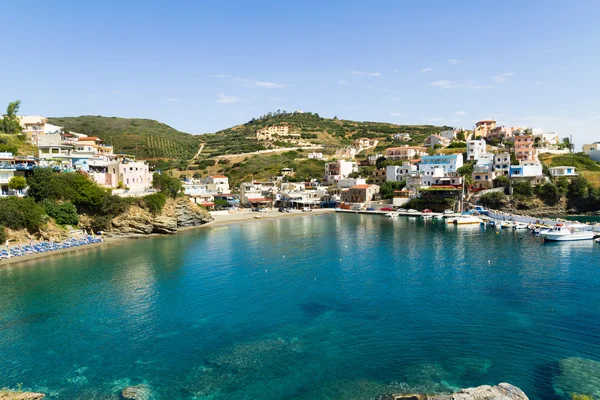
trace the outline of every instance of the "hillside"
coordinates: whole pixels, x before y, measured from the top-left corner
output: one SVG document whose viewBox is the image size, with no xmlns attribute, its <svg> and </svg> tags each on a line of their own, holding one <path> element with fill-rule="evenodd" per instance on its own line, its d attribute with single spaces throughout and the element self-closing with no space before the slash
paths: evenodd
<svg viewBox="0 0 600 400">
<path fill-rule="evenodd" d="M 200 142 L 198 136 L 193 135 L 179 131 L 165 124 L 149 119 L 130 119 L 113 117 L 91 116 L 82 116 L 78 117 L 63 117 L 49 118 L 49 123 L 61 126 L 70 131 L 98 137 L 108 144 L 113 144 L 115 153 L 123 153 L 132 154 L 144 159 L 153 158 L 165 158 L 178 160 L 183 159 L 190 159 L 196 154 Z"/>
<path fill-rule="evenodd" d="M 269 114 L 253 119 L 247 123 L 210 134 L 202 135 L 201 140 L 206 144 L 202 154 L 206 157 L 212 157 L 227 154 L 245 153 L 272 148 L 308 145 L 322 145 L 326 147 L 341 147 L 350 145 L 358 138 L 378 139 L 380 143 L 378 148 L 382 149 L 393 145 L 392 138 L 394 134 L 407 132 L 411 135 L 412 141 L 402 144 L 421 144 L 428 135 L 450 128 L 445 126 L 421 125 L 397 125 L 388 123 L 364 122 L 324 118 L 315 113 L 303 112 L 288 113 L 283 112 Z M 291 143 L 289 138 L 282 136 L 277 140 L 266 141 L 257 139 L 256 131 L 272 125 L 285 125 L 289 127 L 289 133 L 299 135 L 297 142 L 302 144 Z"/>
<path fill-rule="evenodd" d="M 594 187 L 600 188 L 600 164 L 593 160 L 587 155 L 583 153 L 577 153 L 573 155 L 569 154 L 567 155 L 558 155 L 544 154 L 540 155 L 540 160 L 550 167 L 565 166 L 575 166 L 577 173 L 588 180 Z"/>
</svg>

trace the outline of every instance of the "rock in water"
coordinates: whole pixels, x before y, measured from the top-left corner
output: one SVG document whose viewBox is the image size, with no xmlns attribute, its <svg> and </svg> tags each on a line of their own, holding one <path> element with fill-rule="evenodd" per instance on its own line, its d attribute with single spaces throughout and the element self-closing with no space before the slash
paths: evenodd
<svg viewBox="0 0 600 400">
<path fill-rule="evenodd" d="M 131 386 L 126 388 L 122 390 L 121 396 L 125 399 L 136 400 L 149 400 L 153 397 L 150 388 L 146 385 L 137 385 L 135 386 Z"/>
<path fill-rule="evenodd" d="M 44 398 L 45 394 L 40 393 L 28 392 L 16 392 L 4 390 L 0 390 L 0 400 L 36 400 Z"/>
<path fill-rule="evenodd" d="M 445 395 L 403 394 L 396 394 L 380 396 L 379 400 L 528 400 L 528 398 L 519 388 L 507 383 L 501 383 L 496 386 L 491 386 L 485 385 L 473 388 L 463 389 L 456 393 Z"/>
<path fill-rule="evenodd" d="M 559 368 L 560 372 L 553 380 L 554 388 L 559 395 L 569 398 L 574 394 L 590 396 L 594 399 L 600 398 L 600 362 L 581 358 L 573 357 L 559 361 Z"/>
</svg>

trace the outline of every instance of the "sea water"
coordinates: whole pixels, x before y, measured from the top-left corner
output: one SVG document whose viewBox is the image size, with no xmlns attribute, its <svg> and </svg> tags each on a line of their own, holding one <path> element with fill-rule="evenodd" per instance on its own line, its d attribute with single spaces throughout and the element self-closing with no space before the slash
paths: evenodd
<svg viewBox="0 0 600 400">
<path fill-rule="evenodd" d="M 545 243 L 523 231 L 447 226 L 440 221 L 409 218 L 388 219 L 381 216 L 337 214 L 251 222 L 190 231 L 167 237 L 143 239 L 24 264 L 0 267 L 0 387 L 22 387 L 62 399 L 117 399 L 123 387 L 143 384 L 153 399 L 369 399 L 384 393 L 413 392 L 451 392 L 457 388 L 509 382 L 523 389 L 531 399 L 564 399 L 572 393 L 599 394 L 600 386 L 600 246 L 592 242 Z"/>
</svg>

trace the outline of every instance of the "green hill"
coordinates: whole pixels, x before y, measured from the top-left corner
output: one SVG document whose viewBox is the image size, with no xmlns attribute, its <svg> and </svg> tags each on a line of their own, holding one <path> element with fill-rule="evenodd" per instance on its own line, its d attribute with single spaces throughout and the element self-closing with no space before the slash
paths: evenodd
<svg viewBox="0 0 600 400">
<path fill-rule="evenodd" d="M 49 118 L 49 123 L 64 127 L 69 131 L 85 134 L 89 136 L 97 136 L 107 144 L 113 144 L 115 153 L 123 153 L 132 154 L 144 159 L 153 158 L 182 159 L 190 159 L 196 154 L 200 141 L 198 136 L 193 135 L 179 131 L 165 124 L 149 119 L 130 119 L 113 117 L 91 116 L 82 116 L 78 117 L 71 117 Z"/>
<path fill-rule="evenodd" d="M 288 113 L 284 111 L 272 113 L 253 119 L 247 123 L 210 134 L 202 135 L 201 139 L 205 144 L 202 156 L 211 157 L 227 154 L 235 154 L 251 152 L 268 148 L 296 147 L 282 141 L 275 141 L 267 143 L 256 138 L 256 131 L 271 125 L 287 125 L 291 133 L 300 134 L 302 142 L 329 147 L 338 147 L 347 146 L 353 143 L 355 139 L 361 138 L 380 139 L 379 149 L 392 146 L 392 136 L 397 133 L 407 133 L 411 135 L 412 141 L 404 144 L 421 144 L 428 135 L 452 128 L 444 126 L 422 125 L 397 125 L 388 123 L 370 122 L 364 122 L 324 118 L 315 113 L 305 112 Z"/>
</svg>

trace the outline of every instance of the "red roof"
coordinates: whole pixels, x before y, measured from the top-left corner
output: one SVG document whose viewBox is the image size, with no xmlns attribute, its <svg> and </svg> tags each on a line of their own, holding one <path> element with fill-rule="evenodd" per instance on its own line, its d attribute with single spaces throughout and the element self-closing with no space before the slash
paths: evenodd
<svg viewBox="0 0 600 400">
<path fill-rule="evenodd" d="M 351 189 L 366 189 L 374 185 L 368 184 L 360 184 L 358 185 L 352 186 Z"/>
<path fill-rule="evenodd" d="M 215 205 L 214 202 L 202 202 L 198 204 L 201 204 L 199 205 L 208 206 L 213 206 Z"/>
<path fill-rule="evenodd" d="M 97 137 L 82 137 L 78 138 L 78 141 L 88 141 L 92 140 L 96 141 L 100 141 L 102 140 Z"/>
<path fill-rule="evenodd" d="M 227 178 L 227 176 L 221 175 L 210 175 L 210 177 L 215 178 Z"/>
<path fill-rule="evenodd" d="M 270 201 L 269 200 L 263 197 L 259 198 L 248 198 L 248 201 L 251 203 L 266 202 Z"/>
</svg>

